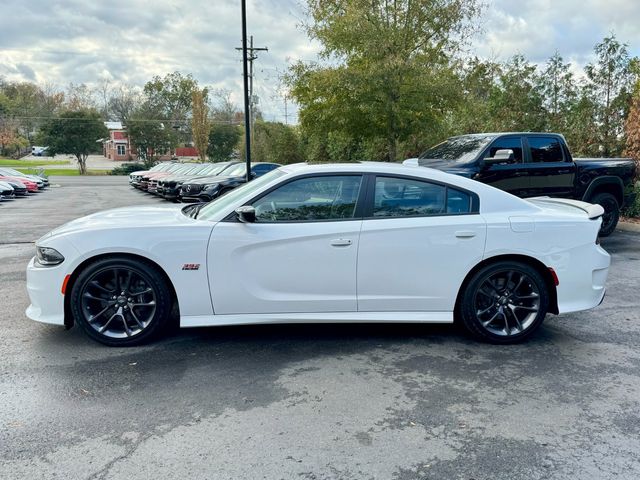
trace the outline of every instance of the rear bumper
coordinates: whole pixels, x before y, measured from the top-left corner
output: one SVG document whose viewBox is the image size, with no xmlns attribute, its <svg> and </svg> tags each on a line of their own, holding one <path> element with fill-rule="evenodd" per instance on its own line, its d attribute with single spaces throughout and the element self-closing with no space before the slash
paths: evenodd
<svg viewBox="0 0 640 480">
<path fill-rule="evenodd" d="M 572 251 L 563 260 L 563 265 L 554 267 L 559 278 L 559 284 L 557 288 L 558 304 L 559 313 L 565 313 L 586 310 L 596 307 L 602 303 L 606 292 L 606 284 L 610 263 L 610 255 L 598 245 L 587 245 Z"/>
</svg>

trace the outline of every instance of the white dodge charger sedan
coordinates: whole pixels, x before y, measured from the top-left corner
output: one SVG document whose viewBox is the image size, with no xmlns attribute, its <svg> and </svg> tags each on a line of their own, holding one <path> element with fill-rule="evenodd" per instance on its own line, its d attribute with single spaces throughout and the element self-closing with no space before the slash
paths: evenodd
<svg viewBox="0 0 640 480">
<path fill-rule="evenodd" d="M 558 314 L 589 309 L 602 302 L 610 259 L 597 240 L 603 209 L 599 206 L 572 200 L 541 198 L 524 200 L 482 183 L 426 168 L 377 163 L 299 165 L 281 167 L 207 204 L 134 207 L 109 210 L 72 221 L 41 237 L 27 271 L 27 286 L 31 302 L 25 314 L 33 320 L 70 327 L 78 323 L 90 337 L 109 346 L 135 345 L 156 336 L 177 317 L 181 327 L 266 323 L 325 322 L 412 322 L 451 323 L 457 318 L 476 338 L 495 343 L 510 343 L 526 339 L 540 326 L 548 312 Z"/>
</svg>

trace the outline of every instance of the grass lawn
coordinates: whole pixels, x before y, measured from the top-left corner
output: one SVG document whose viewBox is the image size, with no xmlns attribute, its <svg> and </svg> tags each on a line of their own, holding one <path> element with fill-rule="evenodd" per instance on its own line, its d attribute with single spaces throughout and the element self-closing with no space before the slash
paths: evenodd
<svg viewBox="0 0 640 480">
<path fill-rule="evenodd" d="M 43 173 L 48 176 L 79 176 L 79 173 L 77 169 L 66 169 L 46 168 Z M 108 175 L 109 170 L 96 170 L 88 169 L 88 175 Z M 35 174 L 37 170 L 30 168 L 21 168 L 13 167 L 17 170 L 23 173 L 30 174 Z"/>
<path fill-rule="evenodd" d="M 32 161 L 34 160 L 20 160 L 12 159 L 0 158 L 0 166 L 6 166 L 15 168 L 18 167 L 26 167 L 44 165 L 68 165 L 71 163 L 67 160 L 51 160 L 46 157 L 42 157 L 42 160 Z"/>
</svg>

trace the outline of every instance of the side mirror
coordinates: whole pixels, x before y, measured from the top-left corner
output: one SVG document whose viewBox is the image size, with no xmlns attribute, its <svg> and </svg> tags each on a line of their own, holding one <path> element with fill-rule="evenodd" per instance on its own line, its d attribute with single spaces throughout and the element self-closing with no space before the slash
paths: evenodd
<svg viewBox="0 0 640 480">
<path fill-rule="evenodd" d="M 254 179 L 258 176 L 257 173 L 253 172 L 251 172 L 250 175 L 251 178 Z"/>
<path fill-rule="evenodd" d="M 246 205 L 238 208 L 235 211 L 238 217 L 238 220 L 243 223 L 254 223 L 256 220 L 256 212 L 253 206 Z"/>
<path fill-rule="evenodd" d="M 485 165 L 490 165 L 502 163 L 510 163 L 514 162 L 515 158 L 514 151 L 511 149 L 500 149 L 495 152 L 493 157 L 488 157 L 484 159 Z"/>
</svg>

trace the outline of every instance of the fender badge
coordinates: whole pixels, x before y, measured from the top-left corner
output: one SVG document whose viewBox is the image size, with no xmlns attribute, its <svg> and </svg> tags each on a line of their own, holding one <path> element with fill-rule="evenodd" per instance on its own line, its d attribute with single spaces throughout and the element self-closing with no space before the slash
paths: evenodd
<svg viewBox="0 0 640 480">
<path fill-rule="evenodd" d="M 188 263 L 189 264 L 185 264 L 182 266 L 182 270 L 199 270 L 200 266 L 200 264 Z"/>
</svg>

